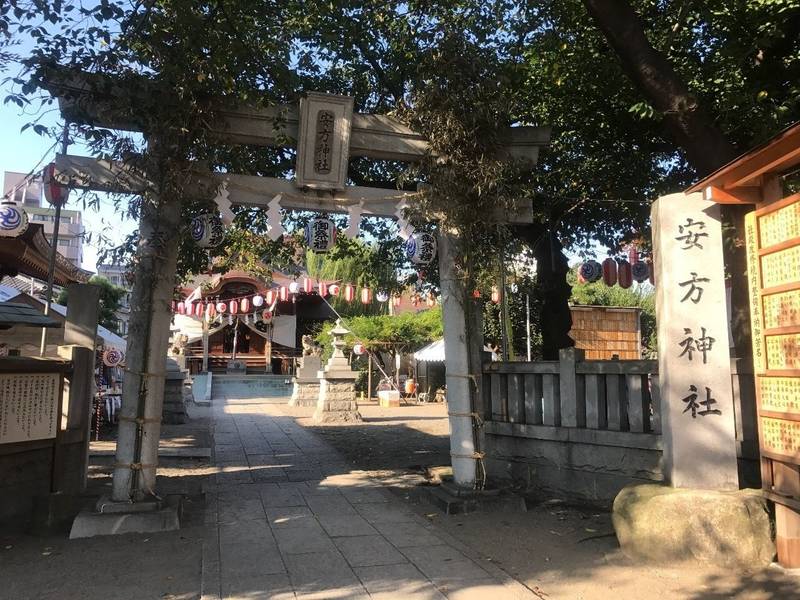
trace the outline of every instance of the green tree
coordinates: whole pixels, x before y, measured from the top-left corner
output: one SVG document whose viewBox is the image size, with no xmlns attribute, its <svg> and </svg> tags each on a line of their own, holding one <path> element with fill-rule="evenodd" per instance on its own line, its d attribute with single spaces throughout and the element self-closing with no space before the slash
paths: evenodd
<svg viewBox="0 0 800 600">
<path fill-rule="evenodd" d="M 95 275 L 90 278 L 88 283 L 100 287 L 100 295 L 98 315 L 98 323 L 103 326 L 112 331 L 118 334 L 118 322 L 116 314 L 121 306 L 122 300 L 127 293 L 126 289 L 113 284 L 104 277 Z M 60 293 L 56 301 L 59 304 L 66 305 L 68 301 L 68 293 L 66 287 Z"/>
<path fill-rule="evenodd" d="M 373 354 L 378 362 L 387 373 L 394 373 L 395 357 L 399 354 L 416 351 L 423 346 L 442 337 L 443 328 L 441 306 L 415 313 L 410 312 L 396 315 L 357 316 L 345 319 L 344 325 L 351 332 L 344 338 L 349 349 L 357 342 L 364 344 L 367 350 Z M 336 324 L 326 323 L 318 335 L 316 340 L 324 347 L 324 356 L 330 356 L 332 349 L 330 332 Z M 389 355 L 390 360 L 384 362 L 383 354 Z"/>
</svg>

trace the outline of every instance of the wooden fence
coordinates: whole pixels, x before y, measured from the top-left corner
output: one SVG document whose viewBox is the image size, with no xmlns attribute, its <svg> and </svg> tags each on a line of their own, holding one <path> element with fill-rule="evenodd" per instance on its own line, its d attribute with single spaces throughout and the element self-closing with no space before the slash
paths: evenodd
<svg viewBox="0 0 800 600">
<path fill-rule="evenodd" d="M 583 361 L 581 349 L 562 350 L 560 361 L 520 362 L 497 362 L 485 364 L 483 385 L 485 416 L 486 421 L 561 427 L 573 427 L 624 432 L 661 434 L 661 425 L 657 377 L 657 361 L 643 360 L 609 361 Z"/>
</svg>

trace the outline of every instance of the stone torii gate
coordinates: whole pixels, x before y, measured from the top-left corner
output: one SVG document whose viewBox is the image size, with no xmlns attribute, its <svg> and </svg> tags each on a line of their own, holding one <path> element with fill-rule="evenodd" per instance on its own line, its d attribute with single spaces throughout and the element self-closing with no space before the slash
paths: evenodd
<svg viewBox="0 0 800 600">
<path fill-rule="evenodd" d="M 211 172 L 192 168 L 192 194 L 212 197 L 224 188 L 222 212 L 229 208 L 227 204 L 269 208 L 270 235 L 277 239 L 281 232 L 279 209 L 349 213 L 351 231 L 362 215 L 389 217 L 405 222 L 405 210 L 417 193 L 346 185 L 348 161 L 351 156 L 409 162 L 419 160 L 430 151 L 426 139 L 390 116 L 353 113 L 353 98 L 310 92 L 298 105 L 264 108 L 219 106 L 209 132 L 223 144 L 297 147 L 296 179 L 292 181 L 240 174 Z M 180 199 L 165 198 L 159 212 L 143 210 L 140 219 L 140 237 L 132 298 L 131 331 L 114 473 L 112 503 L 146 502 L 154 494 L 164 385 L 164 358 L 168 343 L 171 302 L 177 261 Z M 480 359 L 470 347 L 483 347 L 479 339 L 470 344 L 465 288 L 456 270 L 459 240 L 449 233 L 441 233 L 439 244 L 439 260 L 447 354 L 446 364 L 453 473 L 456 484 L 470 489 L 475 486 L 477 466 L 473 415 L 480 396 L 470 383 L 470 373 L 479 373 Z M 129 119 L 131 100 L 104 78 L 83 73 L 53 72 L 48 80 L 48 90 L 57 98 L 65 120 L 124 130 L 142 130 Z M 157 188 L 135 162 L 122 163 L 61 154 L 56 160 L 58 181 L 75 188 L 105 192 L 157 195 Z M 537 163 L 539 149 L 549 143 L 550 127 L 516 127 L 505 130 L 507 156 Z M 532 223 L 532 203 L 528 200 L 500 217 L 510 223 Z"/>
</svg>

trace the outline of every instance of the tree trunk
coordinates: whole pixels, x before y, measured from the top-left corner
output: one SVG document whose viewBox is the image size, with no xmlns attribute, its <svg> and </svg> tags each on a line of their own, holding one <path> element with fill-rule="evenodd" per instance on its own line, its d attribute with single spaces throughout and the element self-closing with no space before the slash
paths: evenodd
<svg viewBox="0 0 800 600">
<path fill-rule="evenodd" d="M 625 72 L 650 103 L 663 115 L 666 128 L 700 176 L 705 176 L 736 158 L 737 151 L 699 105 L 698 101 L 664 55 L 652 46 L 646 36 L 641 20 L 627 0 L 583 0 L 587 10 L 619 58 Z M 751 350 L 744 239 L 744 216 L 750 207 L 723 206 L 722 215 L 727 225 L 725 233 L 727 239 L 725 260 L 732 284 L 731 312 L 732 328 L 736 356 L 749 357 Z"/>
<path fill-rule="evenodd" d="M 734 159 L 737 154 L 735 148 L 701 109 L 697 99 L 672 67 L 667 58 L 650 44 L 638 15 L 627 0 L 584 0 L 585 6 L 610 45 L 618 56 L 625 72 L 656 110 L 663 114 L 666 127 L 677 143 L 686 153 L 688 160 L 702 177 Z"/>
</svg>

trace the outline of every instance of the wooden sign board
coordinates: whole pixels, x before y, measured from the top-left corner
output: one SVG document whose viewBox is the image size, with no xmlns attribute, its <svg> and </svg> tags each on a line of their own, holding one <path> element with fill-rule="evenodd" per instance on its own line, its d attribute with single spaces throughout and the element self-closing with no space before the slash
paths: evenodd
<svg viewBox="0 0 800 600">
<path fill-rule="evenodd" d="M 299 130 L 297 145 L 296 182 L 297 187 L 324 190 L 342 190 L 346 188 L 350 138 L 354 101 L 353 97 L 316 93 L 310 93 L 300 101 Z"/>
<path fill-rule="evenodd" d="M 764 206 L 746 216 L 748 270 L 754 362 L 758 405 L 763 487 L 776 502 L 797 504 L 800 500 L 800 193 Z"/>
<path fill-rule="evenodd" d="M 12 374 L 0 374 L 0 444 L 6 444 L 56 438 L 58 429 L 58 421 L 60 409 L 63 377 L 61 373 L 16 373 Z"/>
</svg>

